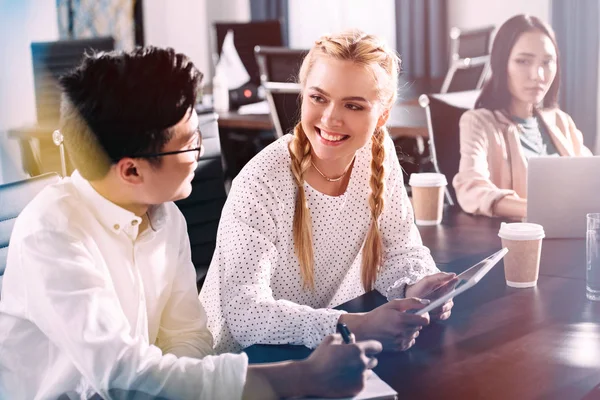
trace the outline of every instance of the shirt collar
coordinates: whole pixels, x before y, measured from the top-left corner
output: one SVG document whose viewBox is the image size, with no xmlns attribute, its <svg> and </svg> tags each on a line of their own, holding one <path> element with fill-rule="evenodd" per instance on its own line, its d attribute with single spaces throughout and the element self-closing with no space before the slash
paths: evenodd
<svg viewBox="0 0 600 400">
<path fill-rule="evenodd" d="M 76 169 L 71 176 L 72 181 L 74 185 L 83 198 L 88 204 L 101 224 L 108 230 L 118 233 L 124 230 L 129 234 L 136 232 L 133 236 L 137 236 L 138 228 L 142 222 L 142 218 L 110 201 L 98 193 L 87 180 L 83 178 Z M 166 221 L 166 212 L 164 204 L 149 207 L 147 215 L 149 219 L 151 229 L 157 231 L 163 227 Z"/>
<path fill-rule="evenodd" d="M 546 109 L 534 108 L 534 117 L 538 117 L 538 123 L 540 118 L 546 125 L 550 125 L 549 123 L 551 120 L 550 115 L 556 111 L 553 109 Z M 500 109 L 492 111 L 497 121 L 506 125 L 515 125 L 518 123 L 512 119 L 507 113 Z"/>
</svg>

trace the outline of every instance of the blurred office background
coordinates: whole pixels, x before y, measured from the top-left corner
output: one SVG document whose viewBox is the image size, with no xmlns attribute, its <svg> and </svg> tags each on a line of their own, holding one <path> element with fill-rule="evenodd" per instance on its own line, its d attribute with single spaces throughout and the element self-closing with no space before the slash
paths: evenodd
<svg viewBox="0 0 600 400">
<path fill-rule="evenodd" d="M 214 70 L 215 37 L 214 24 L 219 21 L 240 22 L 278 18 L 282 24 L 283 45 L 293 48 L 308 48 L 320 34 L 355 27 L 384 37 L 390 45 L 396 48 L 403 59 L 401 98 L 413 97 L 422 92 L 437 91 L 449 67 L 449 32 L 452 27 L 470 29 L 493 25 L 497 27 L 510 16 L 521 13 L 529 13 L 550 22 L 557 32 L 563 64 L 563 86 L 560 106 L 572 115 L 577 125 L 584 133 L 586 144 L 600 152 L 600 142 L 597 138 L 599 102 L 598 56 L 599 16 L 598 0 L 568 1 L 564 0 L 390 0 L 176 0 L 0 0 L 0 98 L 0 184 L 29 176 L 23 167 L 22 150 L 17 141 L 7 133 L 18 127 L 35 124 L 37 119 L 31 43 L 109 35 L 115 38 L 115 48 L 130 49 L 137 43 L 172 47 L 187 54 L 205 74 L 205 83 L 210 83 Z"/>
</svg>

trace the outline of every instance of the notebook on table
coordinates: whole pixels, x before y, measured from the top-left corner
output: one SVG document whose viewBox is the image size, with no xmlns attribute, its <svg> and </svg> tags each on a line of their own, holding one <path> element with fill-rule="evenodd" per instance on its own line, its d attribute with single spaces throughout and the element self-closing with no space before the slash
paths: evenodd
<svg viewBox="0 0 600 400">
<path fill-rule="evenodd" d="M 343 398 L 342 400 L 370 400 L 374 399 L 381 400 L 396 400 L 398 397 L 398 393 L 379 377 L 375 372 L 371 371 L 371 372 L 362 391 L 354 397 Z M 324 399 L 311 397 L 310 400 L 326 400 Z"/>
</svg>

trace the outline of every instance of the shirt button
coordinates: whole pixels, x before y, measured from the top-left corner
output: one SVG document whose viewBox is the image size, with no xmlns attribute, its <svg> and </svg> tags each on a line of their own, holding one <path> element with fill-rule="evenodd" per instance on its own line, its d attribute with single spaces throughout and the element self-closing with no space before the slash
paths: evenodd
<svg viewBox="0 0 600 400">
<path fill-rule="evenodd" d="M 138 223 L 138 221 L 136 220 L 132 220 L 131 223 L 132 226 L 136 226 Z"/>
<path fill-rule="evenodd" d="M 116 230 L 119 230 L 120 229 L 120 225 L 118 224 L 116 224 L 112 227 Z"/>
</svg>

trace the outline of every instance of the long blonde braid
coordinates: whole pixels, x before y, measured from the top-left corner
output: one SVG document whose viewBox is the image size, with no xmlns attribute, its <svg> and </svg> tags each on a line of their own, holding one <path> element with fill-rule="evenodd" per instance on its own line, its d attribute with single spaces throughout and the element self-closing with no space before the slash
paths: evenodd
<svg viewBox="0 0 600 400">
<path fill-rule="evenodd" d="M 325 36 L 319 39 L 304 59 L 299 72 L 299 82 L 303 88 L 310 70 L 318 57 L 326 56 L 341 60 L 346 60 L 373 68 L 373 74 L 379 86 L 379 96 L 382 104 L 389 109 L 395 101 L 400 61 L 396 53 L 385 45 L 376 37 L 357 30 L 351 30 L 332 36 Z M 295 252 L 298 257 L 304 288 L 314 289 L 314 255 L 312 243 L 312 226 L 304 189 L 304 176 L 311 163 L 311 146 L 300 123 L 295 127 L 293 140 L 289 144 L 289 150 L 292 160 L 292 172 L 298 189 L 293 224 L 293 232 Z M 387 132 L 386 127 L 380 127 L 373 133 L 372 144 L 372 155 L 370 184 L 371 192 L 369 203 L 371 214 L 371 223 L 363 249 L 361 272 L 361 280 L 364 288 L 367 292 L 373 288 L 382 263 L 383 247 L 378 220 L 384 208 L 384 173 L 385 148 L 384 143 Z M 374 65 L 381 67 L 385 72 L 387 79 L 383 82 L 379 81 Z"/>
<path fill-rule="evenodd" d="M 311 165 L 311 145 L 299 122 L 295 127 L 294 132 L 294 136 L 288 147 L 292 161 L 291 165 L 292 173 L 298 189 L 296 200 L 293 227 L 295 251 L 300 263 L 300 271 L 305 289 L 314 289 L 314 259 L 312 243 L 312 226 L 310 212 L 307 205 L 306 196 L 304 188 L 304 175 Z"/>
<path fill-rule="evenodd" d="M 365 291 L 372 290 L 376 280 L 379 269 L 382 263 L 383 249 L 378 220 L 384 208 L 384 194 L 385 188 L 384 181 L 385 167 L 384 169 L 385 150 L 384 141 L 386 133 L 384 126 L 375 131 L 372 138 L 372 154 L 370 183 L 371 193 L 369 203 L 371 214 L 371 223 L 364 246 L 362 259 L 361 274 L 361 280 Z"/>
</svg>

